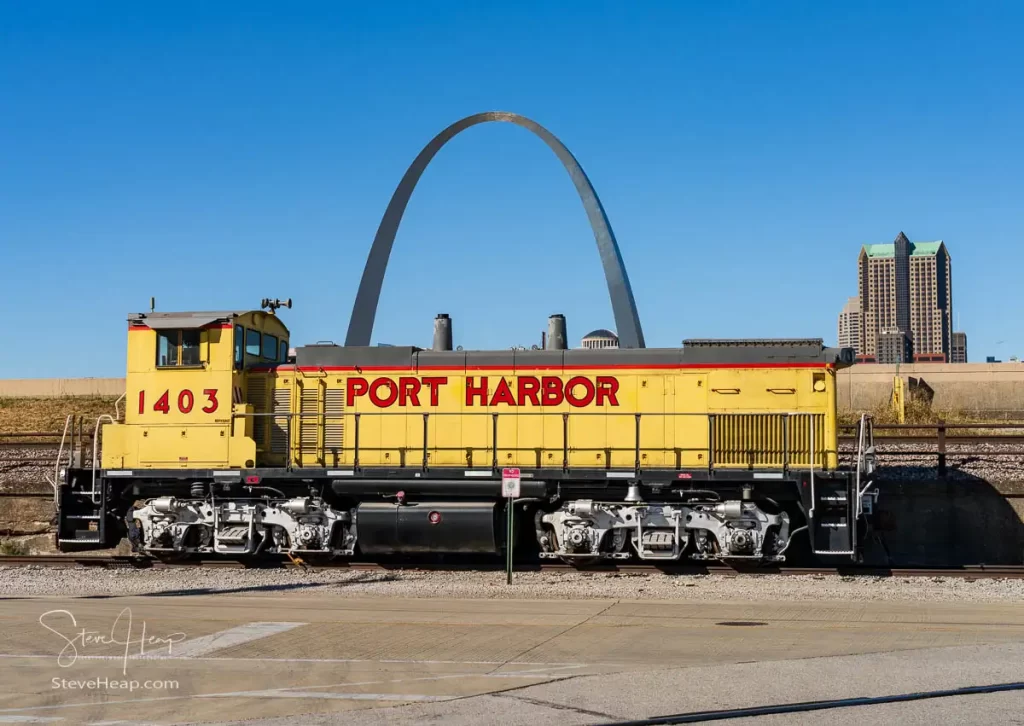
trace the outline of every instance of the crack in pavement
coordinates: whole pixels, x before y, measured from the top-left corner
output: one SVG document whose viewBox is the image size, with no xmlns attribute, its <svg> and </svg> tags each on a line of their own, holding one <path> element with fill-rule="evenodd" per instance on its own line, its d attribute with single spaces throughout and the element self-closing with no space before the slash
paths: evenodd
<svg viewBox="0 0 1024 726">
<path fill-rule="evenodd" d="M 622 719 L 617 716 L 597 711 L 589 710 L 573 706 L 543 700 L 515 694 L 509 692 L 493 694 L 495 697 L 513 699 L 539 706 L 557 710 L 574 712 L 583 715 L 599 717 L 614 722 Z"/>
<path fill-rule="evenodd" d="M 602 615 L 615 606 L 619 604 L 620 600 L 615 600 L 606 607 L 599 611 L 588 616 L 581 621 L 576 623 L 553 635 L 539 643 L 526 649 L 514 656 L 506 660 L 488 673 L 493 673 L 508 664 L 522 659 L 526 654 L 543 646 L 577 628 L 586 624 L 595 618 Z"/>
</svg>

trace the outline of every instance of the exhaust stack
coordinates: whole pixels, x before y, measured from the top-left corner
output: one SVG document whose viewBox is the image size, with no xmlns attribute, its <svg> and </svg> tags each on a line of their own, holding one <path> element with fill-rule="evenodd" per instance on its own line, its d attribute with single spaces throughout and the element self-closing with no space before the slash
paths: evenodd
<svg viewBox="0 0 1024 726">
<path fill-rule="evenodd" d="M 548 322 L 548 332 L 545 344 L 545 350 L 567 350 L 567 340 L 566 323 L 564 315 L 560 314 L 550 315 Z"/>
<path fill-rule="evenodd" d="M 453 339 L 450 315 L 446 314 L 438 314 L 435 318 L 434 322 L 433 343 L 432 350 L 437 351 L 451 351 L 453 347 Z"/>
</svg>

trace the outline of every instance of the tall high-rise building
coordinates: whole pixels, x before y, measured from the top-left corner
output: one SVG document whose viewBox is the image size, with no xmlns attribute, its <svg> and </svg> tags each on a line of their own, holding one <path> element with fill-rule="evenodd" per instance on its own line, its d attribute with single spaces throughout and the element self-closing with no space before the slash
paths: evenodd
<svg viewBox="0 0 1024 726">
<path fill-rule="evenodd" d="M 863 346 L 862 337 L 862 316 L 859 297 L 850 297 L 840 313 L 838 320 L 837 346 L 841 348 L 852 348 L 855 352 L 859 352 Z"/>
<path fill-rule="evenodd" d="M 858 288 L 862 318 L 862 347 L 857 351 L 861 359 L 878 362 L 947 361 L 951 360 L 952 340 L 951 260 L 943 241 L 913 243 L 901 232 L 892 243 L 864 245 L 859 255 Z M 887 346 L 878 345 L 883 332 L 887 338 Z"/>
<path fill-rule="evenodd" d="M 965 332 L 952 332 L 952 338 L 950 363 L 968 363 L 967 352 L 967 337 Z"/>
</svg>

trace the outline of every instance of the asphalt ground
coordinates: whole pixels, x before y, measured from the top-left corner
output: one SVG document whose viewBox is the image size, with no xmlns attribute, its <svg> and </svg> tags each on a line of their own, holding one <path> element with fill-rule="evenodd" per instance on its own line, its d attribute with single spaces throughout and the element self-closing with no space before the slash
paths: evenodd
<svg viewBox="0 0 1024 726">
<path fill-rule="evenodd" d="M 886 602 L 756 602 L 756 582 L 751 582 L 750 601 L 714 602 L 599 600 L 491 600 L 360 598 L 299 594 L 110 596 L 69 598 L 0 597 L 0 723 L 113 724 L 378 724 L 434 722 L 448 724 L 597 724 L 681 713 L 827 699 L 877 696 L 1024 680 L 1024 604 Z M 1024 690 L 725 721 L 729 723 L 1024 723 Z"/>
</svg>

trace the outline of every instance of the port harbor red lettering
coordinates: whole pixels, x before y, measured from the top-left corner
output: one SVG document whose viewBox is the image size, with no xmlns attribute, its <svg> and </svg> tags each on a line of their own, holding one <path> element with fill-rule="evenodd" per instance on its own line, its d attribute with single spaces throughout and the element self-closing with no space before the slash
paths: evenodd
<svg viewBox="0 0 1024 726">
<path fill-rule="evenodd" d="M 618 406 L 619 381 L 613 376 L 574 376 L 565 381 L 560 376 L 519 376 L 513 379 L 500 376 L 466 376 L 464 405 L 488 407 L 515 406 L 557 406 L 565 403 L 577 408 L 592 406 Z M 448 378 L 441 376 L 411 376 L 367 378 L 352 375 L 346 382 L 347 403 L 352 406 L 359 398 L 367 398 L 374 407 L 387 408 L 393 405 L 419 407 L 427 404 L 425 393 L 429 392 L 429 406 L 438 407 L 442 387 L 448 385 Z"/>
<path fill-rule="evenodd" d="M 563 402 L 564 396 L 561 378 L 550 376 L 546 376 L 541 378 L 542 392 L 542 406 L 557 406 Z"/>
<path fill-rule="evenodd" d="M 610 376 L 597 376 L 596 381 L 596 404 L 601 407 L 607 402 L 609 405 L 618 406 L 617 395 L 619 384 L 618 380 L 614 377 Z"/>
<path fill-rule="evenodd" d="M 613 376 L 597 376 L 594 380 L 585 376 L 575 376 L 566 381 L 556 376 L 519 376 L 515 384 L 516 395 L 513 395 L 512 387 L 504 377 L 499 377 L 496 382 L 489 385 L 487 376 L 467 376 L 465 390 L 465 406 L 492 406 L 557 406 L 565 402 L 574 407 L 584 407 L 592 404 L 618 406 L 617 394 L 620 382 Z"/>
<path fill-rule="evenodd" d="M 447 377 L 435 377 L 431 376 L 421 377 L 402 376 L 395 379 L 381 377 L 368 381 L 365 377 L 348 377 L 346 384 L 346 397 L 350 406 L 359 398 L 366 396 L 375 407 L 386 408 L 396 404 L 400 406 L 421 406 L 420 394 L 425 386 L 429 391 L 429 406 L 439 406 L 440 387 L 447 383 Z"/>
<path fill-rule="evenodd" d="M 390 379 L 386 378 L 378 378 L 369 386 L 369 396 L 372 403 L 378 407 L 389 407 L 395 403 L 399 393 L 399 385 Z M 381 388 L 387 388 L 387 393 L 381 396 Z"/>
<path fill-rule="evenodd" d="M 430 388 L 430 405 L 435 407 L 439 405 L 439 392 L 440 386 L 447 383 L 447 377 L 421 377 L 422 383 Z"/>
<path fill-rule="evenodd" d="M 465 402 L 466 406 L 472 406 L 477 404 L 476 398 L 479 398 L 478 404 L 486 406 L 488 401 L 487 396 L 487 377 L 482 377 L 480 384 L 474 384 L 474 377 L 470 376 L 466 378 L 465 393 Z"/>
</svg>

